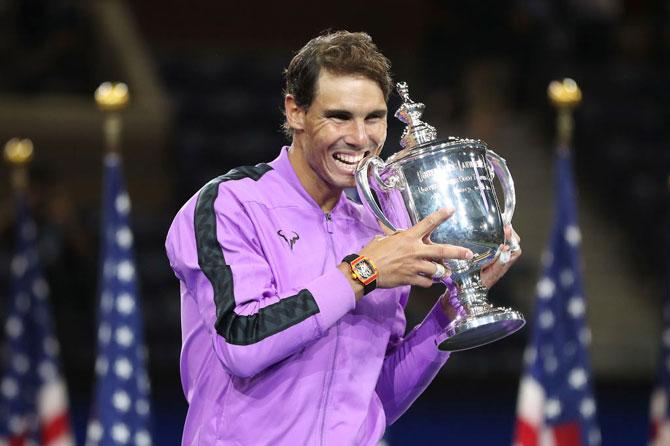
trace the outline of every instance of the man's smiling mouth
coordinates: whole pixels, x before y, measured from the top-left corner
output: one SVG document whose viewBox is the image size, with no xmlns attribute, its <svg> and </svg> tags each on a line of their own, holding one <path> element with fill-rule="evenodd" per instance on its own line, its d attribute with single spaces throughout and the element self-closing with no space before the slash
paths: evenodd
<svg viewBox="0 0 670 446">
<path fill-rule="evenodd" d="M 362 159 L 370 153 L 370 151 L 366 151 L 363 153 L 350 154 L 348 153 L 334 153 L 333 156 L 334 159 L 349 166 L 354 166 L 358 164 Z"/>
</svg>

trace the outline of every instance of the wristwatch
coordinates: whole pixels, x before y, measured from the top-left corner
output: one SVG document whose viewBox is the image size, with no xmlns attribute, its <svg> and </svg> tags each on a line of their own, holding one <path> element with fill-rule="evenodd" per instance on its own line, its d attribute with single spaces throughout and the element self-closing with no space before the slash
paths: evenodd
<svg viewBox="0 0 670 446">
<path fill-rule="evenodd" d="M 375 289 L 376 289 L 378 274 L 377 269 L 372 261 L 366 257 L 358 254 L 350 254 L 343 258 L 343 262 L 349 264 L 352 274 L 352 278 L 359 281 L 363 286 L 364 296 Z"/>
</svg>

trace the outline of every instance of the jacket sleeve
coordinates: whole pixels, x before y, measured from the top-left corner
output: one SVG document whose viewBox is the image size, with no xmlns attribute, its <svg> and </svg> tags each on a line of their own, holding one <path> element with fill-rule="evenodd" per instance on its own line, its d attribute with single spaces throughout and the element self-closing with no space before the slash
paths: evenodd
<svg viewBox="0 0 670 446">
<path fill-rule="evenodd" d="M 433 307 L 424 320 L 418 325 L 405 337 L 401 337 L 405 327 L 404 298 L 398 305 L 394 329 L 386 356 L 376 388 L 376 392 L 380 399 L 384 408 L 388 426 L 396 421 L 411 405 L 428 386 L 449 357 L 449 353 L 441 351 L 437 348 L 437 339 L 449 322 L 442 311 L 439 300 Z"/>
<path fill-rule="evenodd" d="M 211 338 L 213 348 L 219 360 L 229 373 L 241 377 L 250 377 L 297 352 L 311 342 L 321 337 L 338 320 L 356 306 L 354 292 L 345 277 L 337 268 L 333 267 L 300 288 L 279 293 L 273 272 L 260 245 L 254 224 L 243 206 L 226 187 L 218 187 L 208 204 L 205 188 L 201 192 L 195 205 L 182 209 L 175 219 L 167 237 L 166 248 L 171 266 L 196 305 L 203 323 Z"/>
</svg>

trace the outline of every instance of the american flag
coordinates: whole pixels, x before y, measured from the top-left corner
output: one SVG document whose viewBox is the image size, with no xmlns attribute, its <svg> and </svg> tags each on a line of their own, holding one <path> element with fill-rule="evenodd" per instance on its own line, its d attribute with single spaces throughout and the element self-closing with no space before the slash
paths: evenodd
<svg viewBox="0 0 670 446">
<path fill-rule="evenodd" d="M 585 319 L 586 305 L 583 289 L 579 248 L 581 241 L 569 152 L 565 150 L 557 153 L 556 168 L 556 213 L 550 241 L 550 247 L 543 257 L 544 270 L 537 286 L 537 299 L 531 340 L 524 353 L 525 371 L 520 383 L 517 405 L 517 418 L 514 444 L 521 446 L 593 446 L 601 444 L 601 435 L 597 420 L 596 403 L 593 397 L 591 371 L 588 349 L 590 344 L 591 334 Z"/>
<path fill-rule="evenodd" d="M 137 446 L 147 446 L 152 444 L 150 424 L 150 385 L 146 369 L 147 354 L 143 339 L 142 316 L 139 305 L 138 288 L 133 248 L 133 237 L 129 224 L 130 202 L 125 186 L 121 168 L 121 160 L 117 154 L 111 153 L 104 158 L 105 180 L 104 189 L 100 292 L 98 320 L 98 350 L 95 367 L 97 381 L 95 398 L 87 429 L 86 446 L 133 444 Z"/>
<path fill-rule="evenodd" d="M 70 421 L 66 384 L 60 374 L 59 343 L 55 336 L 49 297 L 49 289 L 39 267 L 36 237 L 36 226 L 29 213 L 24 195 L 20 192 L 17 196 L 17 221 L 16 230 L 17 250 L 11 262 L 11 287 L 5 326 L 6 340 L 2 379 L 0 386 L 0 445 L 18 446 L 31 445 L 65 446 L 74 444 Z"/>
<path fill-rule="evenodd" d="M 656 386 L 651 396 L 650 409 L 650 433 L 649 444 L 652 446 L 670 446 L 670 414 L 668 401 L 670 397 L 670 263 L 669 261 L 666 276 L 666 281 L 665 300 L 663 308 L 663 328 L 661 350 L 661 355 L 658 368 L 658 374 Z"/>
</svg>

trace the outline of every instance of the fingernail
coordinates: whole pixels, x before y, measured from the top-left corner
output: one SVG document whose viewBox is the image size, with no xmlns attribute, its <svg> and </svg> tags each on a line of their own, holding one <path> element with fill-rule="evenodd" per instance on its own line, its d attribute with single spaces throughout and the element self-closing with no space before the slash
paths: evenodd
<svg viewBox="0 0 670 446">
<path fill-rule="evenodd" d="M 470 250 L 468 250 L 467 249 L 465 257 L 467 261 L 473 258 L 474 257 L 474 253 Z"/>
<path fill-rule="evenodd" d="M 450 215 L 454 213 L 455 211 L 456 210 L 452 207 L 446 207 L 444 208 L 446 212 L 446 213 Z"/>
</svg>

